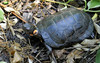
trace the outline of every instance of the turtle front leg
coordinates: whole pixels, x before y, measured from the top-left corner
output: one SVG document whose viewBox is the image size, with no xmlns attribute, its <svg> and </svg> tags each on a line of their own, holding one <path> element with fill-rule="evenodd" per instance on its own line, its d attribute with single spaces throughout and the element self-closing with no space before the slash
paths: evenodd
<svg viewBox="0 0 100 63">
<path fill-rule="evenodd" d="M 53 63 L 57 63 L 56 59 L 52 51 L 52 49 L 49 45 L 45 44 L 45 45 L 48 50 L 47 54 L 50 56 L 50 60 L 53 61 L 55 62 Z"/>
<path fill-rule="evenodd" d="M 47 54 L 48 52 L 48 56 L 52 51 L 52 48 L 48 45 L 45 43 L 45 45 L 48 50 Z"/>
</svg>

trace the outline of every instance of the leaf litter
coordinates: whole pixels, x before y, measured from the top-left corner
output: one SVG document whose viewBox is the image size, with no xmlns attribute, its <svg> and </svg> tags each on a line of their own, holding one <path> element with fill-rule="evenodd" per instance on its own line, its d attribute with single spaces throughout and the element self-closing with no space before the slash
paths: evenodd
<svg viewBox="0 0 100 63">
<path fill-rule="evenodd" d="M 9 0 L 7 5 L 1 4 L 7 0 L 0 2 L 0 5 L 5 12 L 4 13 L 5 17 L 2 23 L 0 23 L 0 54 L 0 58 L 2 58 L 2 61 L 9 63 L 52 63 L 50 62 L 54 63 L 54 61 L 50 59 L 49 55 L 47 54 L 47 50 L 43 44 L 42 42 L 41 44 L 42 39 L 39 39 L 35 37 L 32 37 L 23 31 L 22 26 L 23 24 L 27 22 L 35 24 L 42 20 L 44 17 L 55 13 L 61 9 L 61 7 L 65 7 L 65 5 L 61 5 L 66 3 L 59 3 L 61 2 L 65 2 L 67 1 L 63 1 L 57 2 L 53 0 L 54 1 L 49 0 L 51 1 L 46 0 L 48 1 L 41 0 L 43 1 L 37 0 L 18 0 Z M 53 51 L 55 57 L 58 63 L 84 63 L 88 62 L 92 63 L 95 57 L 96 53 L 96 52 L 100 47 L 99 43 L 100 43 L 99 37 L 100 32 L 100 28 L 99 24 L 98 24 L 94 22 L 95 30 L 95 39 L 86 39 L 81 43 L 79 43 L 71 47 L 66 48 L 62 49 L 56 50 Z M 82 8 L 84 7 L 84 3 L 82 0 L 81 3 L 78 1 L 74 1 L 69 2 L 70 6 L 72 4 L 76 6 L 77 8 L 81 7 Z M 98 17 L 96 17 L 99 22 L 100 18 L 100 14 L 98 19 Z M 6 59 L 5 57 L 6 55 Z"/>
</svg>

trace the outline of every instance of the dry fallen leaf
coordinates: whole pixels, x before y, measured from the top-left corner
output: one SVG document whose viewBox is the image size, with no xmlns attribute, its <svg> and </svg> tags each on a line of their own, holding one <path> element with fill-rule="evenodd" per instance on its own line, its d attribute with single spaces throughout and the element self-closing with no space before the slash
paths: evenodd
<svg viewBox="0 0 100 63">
<path fill-rule="evenodd" d="M 93 52 L 99 49 L 100 47 L 100 45 L 96 46 L 96 47 L 91 49 L 90 51 L 94 51 Z"/>
<path fill-rule="evenodd" d="M 7 23 L 6 19 L 7 20 L 4 15 L 4 19 L 2 24 L 1 22 L 0 25 L 3 29 L 6 29 Z"/>
<path fill-rule="evenodd" d="M 40 3 L 40 0 L 36 0 L 32 3 L 36 3 L 34 4 L 36 5 Z"/>
<path fill-rule="evenodd" d="M 14 44 L 11 44 L 11 47 L 15 50 L 21 50 L 20 46 L 21 47 L 22 46 L 18 43 L 14 42 Z"/>
<path fill-rule="evenodd" d="M 36 17 L 32 17 L 36 20 L 36 24 L 40 21 L 42 20 Z"/>
<path fill-rule="evenodd" d="M 93 45 L 99 43 L 100 43 L 100 40 L 98 39 L 85 39 L 81 44 L 86 46 L 87 45 Z"/>
<path fill-rule="evenodd" d="M 66 62 L 69 63 L 74 63 L 75 62 L 74 59 L 74 53 L 72 51 L 69 55 L 68 53 L 67 60 Z"/>
<path fill-rule="evenodd" d="M 74 49 L 71 53 L 67 55 L 67 61 L 65 62 L 70 63 L 75 63 L 74 59 L 78 59 L 82 58 L 83 52 L 84 51 L 81 51 Z"/>
<path fill-rule="evenodd" d="M 28 58 L 28 62 L 30 63 L 34 63 L 32 62 L 34 61 Z"/>
<path fill-rule="evenodd" d="M 34 58 L 30 55 L 28 57 L 28 61 L 29 63 L 33 63 Z"/>
<path fill-rule="evenodd" d="M 83 50 L 81 49 L 82 45 L 81 44 L 77 44 L 72 47 L 74 47 L 78 50 Z"/>
<path fill-rule="evenodd" d="M 18 21 L 18 19 L 16 18 L 14 19 L 12 20 L 14 21 L 10 20 L 9 21 L 9 25 L 11 26 L 15 26 L 15 25 Z"/>
<path fill-rule="evenodd" d="M 14 53 L 14 56 L 13 63 L 17 63 L 21 61 L 22 61 L 22 57 L 19 55 L 17 51 Z"/>
<path fill-rule="evenodd" d="M 22 9 L 22 5 L 23 3 L 22 2 L 20 3 L 15 4 L 17 5 L 16 10 L 21 10 Z"/>
<path fill-rule="evenodd" d="M 95 51 L 100 48 L 100 46 L 99 45 L 95 45 L 95 44 L 99 44 L 100 42 L 100 40 L 98 39 L 85 39 L 81 44 L 77 44 L 72 47 L 76 48 L 78 50 L 91 51 Z M 95 47 L 91 49 L 90 47 Z"/>
<path fill-rule="evenodd" d="M 4 9 L 8 12 L 15 11 L 13 8 L 9 7 L 5 7 Z"/>
<path fill-rule="evenodd" d="M 9 7 L 5 7 L 4 10 L 8 12 L 14 12 L 19 15 L 20 15 L 20 12 L 16 10 L 13 8 Z"/>
<path fill-rule="evenodd" d="M 67 51 L 63 49 L 61 50 L 54 50 L 54 55 L 58 57 L 56 58 L 60 58 L 65 56 L 64 55 L 63 53 Z"/>
<path fill-rule="evenodd" d="M 17 37 L 22 40 L 23 39 L 25 39 L 22 35 L 18 34 L 16 34 Z"/>
<path fill-rule="evenodd" d="M 87 51 L 91 50 L 89 48 L 85 48 L 87 47 L 80 44 L 77 44 L 73 46 L 75 49 L 76 47 L 76 49 L 81 51 L 82 50 Z"/>
<path fill-rule="evenodd" d="M 94 22 L 94 25 L 96 30 L 99 35 L 100 33 L 100 26 Z"/>
</svg>

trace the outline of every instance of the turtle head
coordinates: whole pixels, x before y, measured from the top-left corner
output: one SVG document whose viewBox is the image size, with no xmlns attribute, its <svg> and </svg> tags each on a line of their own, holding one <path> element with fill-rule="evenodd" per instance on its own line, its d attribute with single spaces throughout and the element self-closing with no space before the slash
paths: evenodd
<svg viewBox="0 0 100 63">
<path fill-rule="evenodd" d="M 36 25 L 28 23 L 25 23 L 22 28 L 23 28 L 24 31 L 32 36 L 37 35 L 38 35 L 38 27 L 37 29 Z"/>
</svg>

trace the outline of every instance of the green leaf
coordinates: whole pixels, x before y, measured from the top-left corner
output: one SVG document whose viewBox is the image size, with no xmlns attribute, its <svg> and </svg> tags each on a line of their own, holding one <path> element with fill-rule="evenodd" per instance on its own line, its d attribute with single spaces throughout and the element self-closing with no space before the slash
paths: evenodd
<svg viewBox="0 0 100 63">
<path fill-rule="evenodd" d="M 4 13 L 2 9 L 0 7 L 0 21 L 1 23 L 4 19 Z"/>
<path fill-rule="evenodd" d="M 3 2 L 3 4 L 7 5 L 9 3 L 7 2 Z"/>
<path fill-rule="evenodd" d="M 90 1 L 89 1 L 87 5 L 88 5 L 88 9 L 100 7 L 100 0 L 92 0 Z"/>
<path fill-rule="evenodd" d="M 70 2 L 75 0 L 69 0 L 65 3 L 69 3 Z"/>
<path fill-rule="evenodd" d="M 100 63 L 100 48 L 97 52 L 96 57 L 96 63 Z"/>
<path fill-rule="evenodd" d="M 6 63 L 8 62 L 0 61 L 0 63 Z"/>
</svg>

